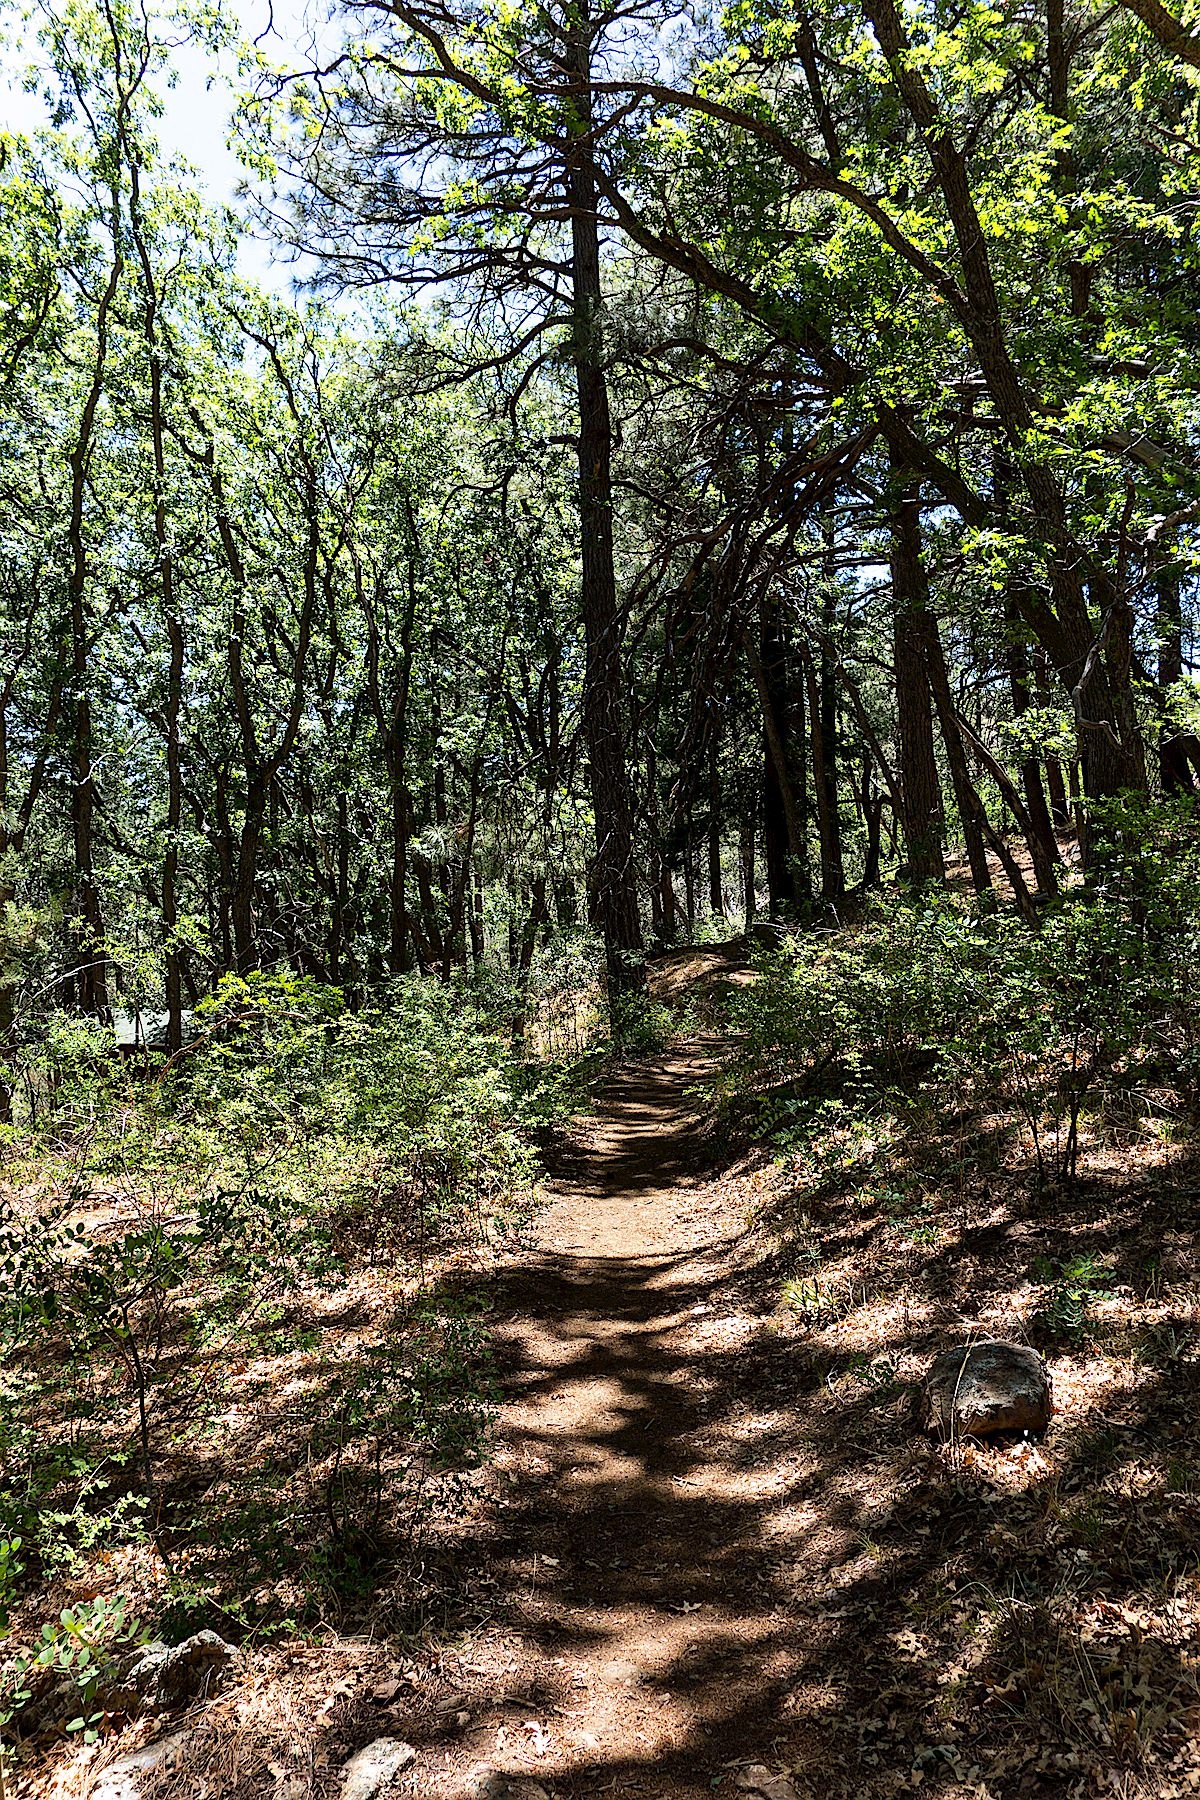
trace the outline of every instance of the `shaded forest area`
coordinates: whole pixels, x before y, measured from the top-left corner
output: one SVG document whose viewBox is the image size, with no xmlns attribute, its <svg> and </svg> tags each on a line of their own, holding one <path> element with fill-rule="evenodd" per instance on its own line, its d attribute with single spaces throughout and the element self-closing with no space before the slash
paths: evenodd
<svg viewBox="0 0 1200 1800">
<path fill-rule="evenodd" d="M 839 1793 L 895 1792 L 898 1769 L 960 1791 L 1169 1794 L 1195 1787 L 1179 1720 L 1195 1720 L 1198 1487 L 1194 1149 L 1200 1074 L 1200 37 L 1158 1 L 742 0 L 720 12 L 653 1 L 343 0 L 290 44 L 193 0 L 48 0 L 0 14 L 46 124 L 0 132 L 0 1790 L 52 1788 L 64 1737 L 79 1782 L 143 1710 L 129 1671 L 150 1637 L 248 1652 L 300 1640 L 426 1642 L 462 1622 L 471 1531 L 492 1497 L 497 1420 L 491 1315 L 497 1269 L 529 1250 L 546 1165 L 597 1078 L 705 1032 L 712 1175 L 759 1254 L 759 1307 L 828 1449 L 830 1394 L 848 1394 L 865 1444 L 941 1331 L 1014 1333 L 1053 1352 L 1077 1407 L 1064 1452 L 1098 1494 L 1090 1513 L 1053 1485 L 1068 1477 L 1021 1464 L 1046 1542 L 1084 1549 L 1078 1570 L 1156 1644 L 1143 1687 L 1106 1687 L 1082 1624 L 1083 1587 L 1028 1588 L 995 1603 L 1030 1658 L 1045 1633 L 1088 1675 L 1056 1710 L 992 1662 L 980 1712 L 1023 1721 L 1044 1759 L 963 1770 L 861 1742 Z M 227 73 L 234 140 L 247 171 L 237 207 L 219 206 L 158 143 L 177 63 L 207 55 Z M 1135 1566 L 1100 1571 L 1100 1542 L 1136 1532 L 1135 1482 L 1117 1442 L 1075 1452 L 1092 1410 L 1149 1448 L 1138 1478 L 1166 1524 Z M 1017 1478 L 953 1446 L 923 1481 Z M 243 272 L 252 238 L 274 245 L 291 297 Z M 882 1431 L 900 1518 L 907 1415 Z"/>
<path fill-rule="evenodd" d="M 317 260 L 327 297 L 286 304 L 236 277 L 236 224 L 154 156 L 155 85 L 169 70 L 171 36 L 132 11 L 52 8 L 39 52 L 58 127 L 4 146 L 5 839 L 13 956 L 37 965 L 36 991 L 93 1018 L 143 996 L 169 1013 L 167 1036 L 223 973 L 285 964 L 359 997 L 387 975 L 504 963 L 521 980 L 548 938 L 589 926 L 603 939 L 609 992 L 641 991 L 644 943 L 669 944 L 705 918 L 836 919 L 849 892 L 943 880 L 948 844 L 962 845 L 976 895 L 1008 887 L 1028 917 L 1061 887 L 1065 838 L 1103 859 L 1097 808 L 1121 794 L 1191 794 L 1198 769 L 1187 667 L 1194 516 L 1189 46 L 1162 50 L 1125 14 L 765 15 L 708 27 L 642 7 L 539 21 L 395 8 L 354 9 L 332 73 L 245 68 L 242 128 L 260 223 Z"/>
</svg>

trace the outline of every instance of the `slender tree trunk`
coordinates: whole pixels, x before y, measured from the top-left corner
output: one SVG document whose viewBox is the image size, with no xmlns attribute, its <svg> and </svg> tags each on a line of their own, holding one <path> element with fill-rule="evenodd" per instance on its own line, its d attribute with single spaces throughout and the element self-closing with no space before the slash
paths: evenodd
<svg viewBox="0 0 1200 1800">
<path fill-rule="evenodd" d="M 440 908 L 434 894 L 430 863 L 423 855 L 415 858 L 415 871 L 420 911 L 422 941 L 421 946 L 422 959 L 427 967 L 433 971 L 444 962 L 445 951 L 440 924 Z"/>
<path fill-rule="evenodd" d="M 203 453 L 195 457 L 206 473 L 214 499 L 217 530 L 232 583 L 233 594 L 226 662 L 234 714 L 238 725 L 246 782 L 246 797 L 230 903 L 230 915 L 237 968 L 241 973 L 253 967 L 255 956 L 254 900 L 263 833 L 276 776 L 291 754 L 300 728 L 307 691 L 306 680 L 318 589 L 320 542 L 317 471 L 308 449 L 292 388 L 284 388 L 296 424 L 295 453 L 304 473 L 306 523 L 303 601 L 293 640 L 290 690 L 283 728 L 270 752 L 261 748 L 246 677 L 246 648 L 248 640 L 247 578 L 214 441 L 201 416 L 193 410 L 191 415 L 206 437 Z M 275 347 L 266 339 L 254 336 L 279 369 Z"/>
<path fill-rule="evenodd" d="M 814 786 L 817 792 L 821 822 L 821 894 L 826 903 L 836 905 L 844 897 L 846 884 L 844 868 L 838 778 L 839 761 L 838 738 L 837 673 L 833 649 L 837 599 L 832 520 L 828 516 L 824 522 L 825 580 L 821 603 L 822 632 L 819 641 L 818 704 L 810 710 L 820 728 L 814 732 Z M 821 770 L 818 775 L 815 759 L 817 741 L 820 745 Z"/>
<path fill-rule="evenodd" d="M 1047 753 L 1045 757 L 1046 786 L 1050 803 L 1052 824 L 1056 832 L 1070 832 L 1073 822 L 1068 786 L 1060 759 L 1056 753 Z M 1044 708 L 1052 705 L 1052 688 L 1048 655 L 1040 644 L 1034 651 L 1032 660 L 1038 703 Z"/>
<path fill-rule="evenodd" d="M 821 874 L 821 897 L 827 904 L 836 906 L 845 894 L 845 879 L 842 852 L 842 834 L 836 765 L 835 713 L 832 696 L 827 691 L 827 676 L 833 672 L 828 653 L 822 644 L 820 671 L 806 643 L 800 651 L 808 695 L 813 782 L 817 811 Z M 831 754 L 835 760 L 832 769 L 828 760 Z"/>
<path fill-rule="evenodd" d="M 862 883 L 864 890 L 879 886 L 881 875 L 881 833 L 883 802 L 883 794 L 874 790 L 872 779 L 872 761 L 869 753 L 863 753 L 860 795 L 866 835 L 866 845 Z"/>
<path fill-rule="evenodd" d="M 1123 569 L 1103 583 L 1109 592 L 1090 596 L 1100 607 L 1099 637 L 1083 582 L 1084 558 L 1070 528 L 1064 493 L 1055 466 L 1038 450 L 1036 405 L 1014 354 L 991 260 L 990 240 L 977 211 L 968 157 L 945 118 L 913 46 L 906 17 L 896 0 L 864 0 L 865 10 L 899 96 L 920 136 L 954 236 L 962 278 L 961 324 L 971 343 L 997 418 L 1024 487 L 1045 553 L 1051 593 L 1047 604 L 1032 587 L 1017 590 L 1028 623 L 1054 661 L 1073 704 L 1085 795 L 1090 800 L 1104 800 L 1126 790 L 1145 791 L 1144 761 L 1134 719 L 1130 676 L 1132 617 Z M 1085 819 L 1080 821 L 1080 842 L 1085 861 L 1091 856 Z"/>
<path fill-rule="evenodd" d="M 14 1086 L 9 1058 L 14 1048 L 12 1040 L 15 1017 L 16 984 L 20 973 L 11 963 L 13 948 L 6 929 L 0 937 L 0 1123 L 11 1124 Z M 10 680 L 0 701 L 0 872 L 7 867 L 11 846 L 8 824 L 10 805 L 8 715 L 12 684 Z M 17 894 L 9 875 L 0 874 L 0 918 L 4 917 Z M 4 1753 L 0 1746 L 0 1765 Z"/>
<path fill-rule="evenodd" d="M 648 861 L 651 913 L 651 942 L 656 951 L 665 950 L 673 931 L 673 910 L 670 906 L 669 877 L 661 818 L 657 751 L 652 730 L 647 734 L 645 770 L 649 843 Z"/>
<path fill-rule="evenodd" d="M 926 588 L 920 556 L 919 498 L 916 488 L 910 484 L 895 493 L 890 509 L 891 548 L 890 557 L 894 612 L 894 660 L 898 726 L 898 776 L 901 804 L 901 820 L 911 881 L 918 886 L 945 878 L 940 831 L 941 799 L 935 753 L 930 690 L 926 664 L 922 610 Z"/>
<path fill-rule="evenodd" d="M 756 821 L 753 815 L 742 821 L 739 834 L 739 855 L 745 924 L 745 929 L 748 934 L 756 917 L 757 907 L 755 853 Z"/>
<path fill-rule="evenodd" d="M 254 967 L 256 933 L 255 897 L 260 849 L 266 824 L 268 790 L 260 772 L 255 772 L 248 781 L 241 830 L 239 836 L 230 911 L 236 968 L 242 975 Z"/>
<path fill-rule="evenodd" d="M 171 1055 L 182 1047 L 182 983 L 180 949 L 177 939 L 179 919 L 178 895 L 179 841 L 182 824 L 182 776 L 180 731 L 185 651 L 182 621 L 176 595 L 175 566 L 167 519 L 162 345 L 160 339 L 158 290 L 142 215 L 139 170 L 136 157 L 129 157 L 131 227 L 142 271 L 144 332 L 149 366 L 150 425 L 154 475 L 153 527 L 164 625 L 169 647 L 166 701 L 163 716 L 167 771 L 167 811 L 161 887 L 161 919 L 165 945 L 166 1050 Z"/>
<path fill-rule="evenodd" d="M 1042 893 L 1051 894 L 1058 891 L 1057 868 L 1062 864 L 1043 781 L 1039 757 L 1031 750 L 1021 762 L 1021 782 L 1030 824 L 1030 847 L 1039 889 Z M 1019 628 L 1014 618 L 1006 648 L 1007 660 L 1014 717 L 1019 721 L 1028 711 L 1031 705 L 1028 652 L 1023 640 L 1017 633 Z"/>
<path fill-rule="evenodd" d="M 342 982 L 342 959 L 347 946 L 350 882 L 350 860 L 349 799 L 344 787 L 338 792 L 336 810 L 336 867 L 334 893 L 330 929 L 328 958 L 331 980 L 335 985 Z"/>
<path fill-rule="evenodd" d="M 721 829 L 722 805 L 719 762 L 719 737 L 715 729 L 710 747 L 709 793 L 708 870 L 710 912 L 714 918 L 724 917 L 725 909 L 721 862 Z"/>
<path fill-rule="evenodd" d="M 943 739 L 975 892 L 981 900 L 992 893 L 992 883 L 984 843 L 983 806 L 970 777 L 963 740 L 950 687 L 944 652 L 936 620 L 928 608 L 926 591 L 926 604 L 922 611 L 927 673 Z"/>
<path fill-rule="evenodd" d="M 689 939 L 694 938 L 696 911 L 695 884 L 695 866 L 693 824 L 692 814 L 690 804 L 685 815 L 685 840 L 683 866 L 685 895 L 685 908 Z"/>
<path fill-rule="evenodd" d="M 113 262 L 97 307 L 95 348 L 91 373 L 74 442 L 67 458 L 70 475 L 67 588 L 72 706 L 72 786 L 71 819 L 75 867 L 76 951 L 79 966 L 77 989 L 81 1010 L 104 1017 L 108 1016 L 107 969 L 103 912 L 95 870 L 94 820 L 95 808 L 95 781 L 91 695 L 91 635 L 88 600 L 90 568 L 85 536 L 85 512 L 88 475 L 96 416 L 105 377 L 110 317 L 124 269 L 119 247 L 122 230 L 117 193 L 114 188 L 112 206 Z"/>
<path fill-rule="evenodd" d="M 1046 0 L 1047 42 L 1050 112 L 1065 125 L 1070 124 L 1070 59 L 1065 21 L 1064 0 Z M 1072 315 L 1077 319 L 1085 318 L 1090 306 L 1091 269 L 1077 258 L 1071 258 L 1068 263 Z M 1065 133 L 1066 139 L 1055 158 L 1055 186 L 1063 205 L 1070 209 L 1075 198 L 1077 186 L 1074 157 Z"/>
<path fill-rule="evenodd" d="M 1180 564 L 1169 556 L 1159 565 L 1155 585 L 1157 608 L 1158 656 L 1157 679 L 1161 712 L 1158 742 L 1158 757 L 1161 786 L 1165 795 L 1194 795 L 1197 790 L 1197 773 L 1200 769 L 1200 743 L 1194 735 L 1180 730 L 1171 717 L 1170 690 L 1183 678 L 1183 628 Z"/>
<path fill-rule="evenodd" d="M 579 9 L 570 47 L 573 68 L 575 119 L 566 168 L 572 235 L 572 349 L 579 408 L 578 458 L 585 663 L 583 717 L 596 835 L 596 851 L 592 881 L 603 940 L 610 1003 L 646 992 L 645 962 L 633 851 L 633 820 L 623 712 L 623 665 L 613 549 L 612 432 L 604 362 L 603 313 L 592 123 L 591 64 L 591 24 L 585 3 Z"/>
<path fill-rule="evenodd" d="M 473 967 L 478 971 L 482 966 L 485 954 L 484 901 L 484 891 L 482 869 L 477 860 L 473 865 L 472 876 L 472 897 L 469 917 L 470 917 L 471 950 Z"/>
<path fill-rule="evenodd" d="M 406 889 L 411 806 L 410 797 L 404 783 L 402 762 L 397 768 L 398 759 L 391 757 L 389 761 L 390 810 L 391 814 L 389 892 L 389 967 L 393 974 L 411 973 L 413 965 L 412 945 L 408 928 L 408 914 L 405 895 Z"/>
<path fill-rule="evenodd" d="M 802 786 L 797 778 L 795 749 L 804 736 L 804 708 L 802 688 L 790 682 L 786 649 L 779 623 L 777 602 L 771 594 L 764 595 L 760 609 L 758 645 L 749 630 L 744 641 L 762 712 L 764 736 L 763 822 L 764 855 L 770 912 L 773 918 L 795 918 L 811 897 Z"/>
</svg>

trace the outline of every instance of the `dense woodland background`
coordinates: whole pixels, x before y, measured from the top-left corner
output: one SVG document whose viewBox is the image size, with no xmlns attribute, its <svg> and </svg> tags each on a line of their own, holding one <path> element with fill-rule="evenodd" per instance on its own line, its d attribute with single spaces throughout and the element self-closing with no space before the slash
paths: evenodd
<svg viewBox="0 0 1200 1800">
<path fill-rule="evenodd" d="M 939 884 L 962 851 L 977 895 L 1012 891 L 1026 916 L 1061 887 L 1065 860 L 1103 861 L 1102 806 L 1118 794 L 1190 796 L 1200 767 L 1190 676 L 1194 501 L 1195 277 L 1191 226 L 1195 44 L 1162 22 L 1052 4 L 1046 8 L 676 14 L 649 5 L 525 16 L 465 7 L 354 6 L 327 70 L 277 72 L 244 46 L 242 126 L 255 222 L 314 259 L 326 294 L 286 304 L 233 272 L 238 226 L 154 154 L 156 101 L 179 33 L 222 37 L 215 13 L 148 18 L 130 7 L 46 9 L 36 58 L 55 122 L 38 139 L 4 139 L 3 795 L 11 1005 L 62 1003 L 96 1018 L 135 998 L 180 1014 L 227 972 L 285 965 L 361 997 L 387 975 L 503 964 L 522 981 L 549 946 L 591 927 L 603 940 L 609 991 L 641 990 L 643 949 L 687 938 L 702 920 L 829 920 L 882 880 Z M 13 980 L 34 958 L 38 1002 Z"/>
<path fill-rule="evenodd" d="M 0 1625 L 12 1628 L 0 1719 L 26 1756 L 44 1744 L 46 1671 L 79 1687 L 75 1733 L 97 1738 L 120 1716 L 95 1672 L 131 1642 L 133 1608 L 169 1635 L 208 1619 L 234 1635 L 412 1621 L 415 1589 L 384 1618 L 378 1567 L 469 1509 L 495 1397 L 480 1306 L 445 1274 L 521 1236 L 543 1152 L 603 1056 L 650 1049 L 698 1023 L 725 1036 L 711 1095 L 729 1143 L 769 1145 L 785 1302 L 817 1348 L 868 1302 L 829 1245 L 830 1207 L 880 1208 L 879 1243 L 903 1242 L 904 1315 L 817 1373 L 891 1393 L 931 1345 L 949 1268 L 970 1286 L 972 1232 L 1002 1192 L 1042 1245 L 1035 1265 L 1000 1267 L 978 1316 L 1078 1356 L 1125 1358 L 1163 1404 L 1195 1392 L 1194 1186 L 1187 1186 L 1200 1080 L 1200 717 L 1195 654 L 1200 528 L 1200 32 L 1153 1 L 741 0 L 725 9 L 583 0 L 347 0 L 319 23 L 312 59 L 204 4 L 147 12 L 137 0 L 46 0 L 0 17 L 47 108 L 44 130 L 0 133 L 0 1336 Z M 1070 1741 L 1082 1792 L 1150 1793 L 1181 1742 L 1186 1664 L 1111 1705 L 1090 1651 L 1068 1651 L 1091 1684 L 1028 1729 Z M 163 92 L 184 43 L 221 60 L 247 186 L 238 210 L 217 206 L 155 143 Z M 1169 1523 L 1113 1588 L 1139 1595 L 1147 1644 L 1194 1575 L 1195 1407 L 1153 1477 Z M 720 968 L 747 979 L 721 1005 L 664 982 L 665 952 L 730 941 Z M 250 232 L 304 276 L 290 301 L 238 273 Z M 335 1342 L 327 1297 L 352 1274 L 367 1324 Z M 1097 1305 L 1132 1294 L 1118 1348 L 1096 1349 Z M 1079 1541 L 1141 1542 L 1099 1499 Z M 1059 1613 L 1021 1613 L 1022 1644 L 1078 1629 Z M 1112 1451 L 1064 1462 L 1101 1495 Z"/>
</svg>

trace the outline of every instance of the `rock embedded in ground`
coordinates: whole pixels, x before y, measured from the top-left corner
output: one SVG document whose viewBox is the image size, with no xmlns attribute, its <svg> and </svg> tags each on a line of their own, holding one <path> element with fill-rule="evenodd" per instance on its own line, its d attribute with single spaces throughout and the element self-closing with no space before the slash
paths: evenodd
<svg viewBox="0 0 1200 1800">
<path fill-rule="evenodd" d="M 181 1732 L 151 1742 L 119 1757 L 100 1772 L 89 1791 L 91 1800 L 139 1800 L 145 1789 L 146 1779 L 172 1767 L 178 1762 L 180 1752 L 192 1734 Z"/>
<path fill-rule="evenodd" d="M 169 1709 L 192 1704 L 219 1690 L 240 1659 L 238 1650 L 207 1629 L 172 1647 L 158 1641 L 141 1647 L 121 1667 L 115 1683 L 102 1697 L 107 1711 L 133 1714 L 146 1709 Z"/>
<path fill-rule="evenodd" d="M 800 1800 L 797 1790 L 785 1776 L 773 1773 L 763 1764 L 750 1764 L 739 1770 L 735 1779 L 735 1786 L 754 1800 Z"/>
<path fill-rule="evenodd" d="M 925 1380 L 921 1412 L 924 1427 L 942 1439 L 992 1436 L 1019 1433 L 1041 1436 L 1053 1412 L 1049 1375 L 1041 1356 L 1029 1346 L 1000 1340 L 986 1340 L 946 1350 L 936 1357 Z"/>
<path fill-rule="evenodd" d="M 385 1789 L 416 1757 L 416 1750 L 410 1745 L 395 1738 L 381 1738 L 373 1741 L 355 1753 L 344 1766 L 341 1800 L 371 1800 Z"/>
<path fill-rule="evenodd" d="M 538 1782 L 531 1778 L 510 1775 L 486 1767 L 473 1770 L 465 1791 L 465 1800 L 550 1800 L 547 1790 Z"/>
</svg>

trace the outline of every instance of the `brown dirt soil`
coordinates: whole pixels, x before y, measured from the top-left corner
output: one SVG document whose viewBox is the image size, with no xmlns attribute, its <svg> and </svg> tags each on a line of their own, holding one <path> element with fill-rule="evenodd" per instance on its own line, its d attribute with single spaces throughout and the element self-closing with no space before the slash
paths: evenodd
<svg viewBox="0 0 1200 1800">
<path fill-rule="evenodd" d="M 496 1619 L 474 1635 L 459 1665 L 462 1705 L 472 1721 L 452 1745 L 427 1747 L 413 1789 L 431 1799 L 461 1795 L 479 1765 L 536 1779 L 552 1794 L 587 1796 L 616 1789 L 699 1800 L 732 1760 L 769 1754 L 802 1660 L 794 1621 L 783 1612 L 763 1564 L 763 1528 L 779 1509 L 781 1445 L 760 1443 L 754 1418 L 727 1409 L 728 1362 L 760 1328 L 728 1292 L 737 1227 L 725 1192 L 707 1181 L 712 1152 L 686 1094 L 710 1067 L 706 1047 L 696 1043 L 654 1063 L 628 1068 L 611 1083 L 594 1118 L 576 1136 L 552 1184 L 534 1252 L 501 1276 L 498 1346 L 506 1390 L 500 1466 L 508 1484 L 487 1554 L 499 1588 Z"/>
<path fill-rule="evenodd" d="M 626 1792 L 655 1800 L 732 1796 L 748 1763 L 786 1774 L 803 1800 L 875 1800 L 923 1787 L 943 1799 L 1172 1800 L 1200 1789 L 1200 1413 L 1200 1277 L 1194 1184 L 1162 1160 L 1045 1215 L 1017 1165 L 960 1174 L 968 1138 L 979 1156 L 991 1141 L 977 1119 L 921 1140 L 932 1197 L 899 1201 L 884 1180 L 840 1201 L 761 1152 L 735 1158 L 690 1092 L 713 1070 L 718 1044 L 699 1039 L 619 1072 L 559 1155 L 531 1243 L 502 1260 L 491 1279 L 492 1320 L 504 1394 L 497 1449 L 470 1517 L 430 1545 L 424 1574 L 442 1596 L 417 1648 L 400 1657 L 381 1597 L 377 1636 L 255 1651 L 246 1678 L 199 1716 L 185 1757 L 155 1794 L 185 1800 L 335 1800 L 345 1757 L 379 1735 L 402 1737 L 418 1754 L 386 1796 L 468 1800 L 493 1771 L 566 1800 Z M 1102 1302 L 1086 1343 L 1048 1345 L 1059 1412 L 1043 1445 L 935 1448 L 914 1433 L 911 1392 L 934 1351 L 969 1334 L 1036 1332 L 1035 1252 L 1058 1256 L 1085 1244 L 1131 1275 Z M 85 1793 L 79 1763 L 54 1795 Z"/>
</svg>

